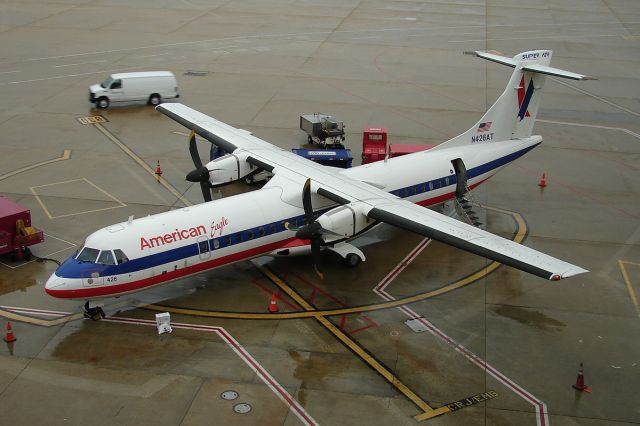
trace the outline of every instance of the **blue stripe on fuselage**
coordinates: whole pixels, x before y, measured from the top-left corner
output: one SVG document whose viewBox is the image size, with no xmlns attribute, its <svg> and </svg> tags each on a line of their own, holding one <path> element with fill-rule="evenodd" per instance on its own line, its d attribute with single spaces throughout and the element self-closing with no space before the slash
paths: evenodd
<svg viewBox="0 0 640 426">
<path fill-rule="evenodd" d="M 156 266 L 180 261 L 190 257 L 199 256 L 198 242 L 191 244 L 138 258 L 119 265 L 105 265 L 88 262 L 81 262 L 72 257 L 68 258 L 56 271 L 57 276 L 69 278 L 91 278 L 92 273 L 98 273 L 101 277 L 125 274 L 152 268 Z M 285 222 L 300 226 L 304 223 L 304 214 L 244 230 L 225 236 L 208 239 L 209 251 L 213 252 L 248 241 L 254 241 L 269 235 L 277 234 L 286 230 L 284 226 Z M 455 174 L 440 178 L 397 189 L 389 192 L 395 195 L 404 198 L 421 193 L 440 189 L 457 183 Z M 468 170 L 468 179 L 479 176 L 502 166 L 520 157 L 538 145 L 536 144 L 524 149 Z M 331 209 L 327 208 L 314 213 L 316 217 Z M 217 239 L 220 244 L 219 248 L 214 248 L 213 241 Z M 248 233 L 252 234 L 253 238 L 249 238 Z"/>
</svg>

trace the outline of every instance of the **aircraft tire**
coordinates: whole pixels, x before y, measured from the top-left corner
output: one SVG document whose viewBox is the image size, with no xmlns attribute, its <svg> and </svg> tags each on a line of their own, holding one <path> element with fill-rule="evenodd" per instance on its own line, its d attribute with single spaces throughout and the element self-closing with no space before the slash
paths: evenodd
<svg viewBox="0 0 640 426">
<path fill-rule="evenodd" d="M 354 268 L 358 266 L 362 261 L 361 257 L 358 255 L 354 253 L 349 253 L 344 259 L 344 263 L 349 267 Z"/>
</svg>

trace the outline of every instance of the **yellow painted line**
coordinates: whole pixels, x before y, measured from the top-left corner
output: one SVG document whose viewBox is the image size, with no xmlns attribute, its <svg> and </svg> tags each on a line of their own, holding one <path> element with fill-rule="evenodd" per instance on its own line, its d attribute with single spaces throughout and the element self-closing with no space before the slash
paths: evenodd
<svg viewBox="0 0 640 426">
<path fill-rule="evenodd" d="M 640 317 L 640 307 L 638 303 L 638 299 L 636 295 L 631 281 L 625 266 L 625 263 L 637 266 L 640 266 L 640 264 L 632 262 L 628 262 L 620 260 L 618 260 L 618 264 L 621 271 L 628 291 L 631 299 L 636 309 L 639 319 Z"/>
<path fill-rule="evenodd" d="M 60 218 L 95 212 L 108 210 L 117 208 L 126 207 L 127 205 L 106 191 L 102 189 L 92 182 L 83 177 L 83 178 L 65 181 L 30 187 L 30 190 L 47 215 L 51 219 Z M 59 185 L 61 185 L 79 181 L 83 181 L 90 185 L 110 198 L 116 203 L 120 205 L 117 206 L 109 207 L 66 214 L 64 215 L 53 216 L 46 207 L 44 203 L 35 189 Z"/>
<path fill-rule="evenodd" d="M 63 156 L 58 158 L 48 160 L 24 167 L 5 174 L 0 176 L 0 181 L 10 177 L 23 172 L 42 166 L 56 162 L 61 161 L 67 160 L 71 158 L 71 150 L 63 150 Z"/>
<path fill-rule="evenodd" d="M 11 320 L 40 326 L 49 327 L 60 325 L 72 321 L 83 318 L 83 313 L 77 313 L 50 320 L 38 318 L 2 309 L 0 309 L 0 316 Z"/>
<path fill-rule="evenodd" d="M 94 126 L 110 140 L 126 153 L 131 158 L 158 181 L 161 184 L 186 206 L 192 206 L 193 204 L 188 200 L 167 181 L 161 176 L 156 175 L 155 170 L 151 167 L 143 160 L 109 131 L 100 123 L 95 123 Z"/>
<path fill-rule="evenodd" d="M 358 344 L 332 323 L 325 317 L 319 316 L 315 318 L 324 327 L 335 336 L 344 344 L 384 378 L 423 411 L 430 414 L 435 411 L 423 400 L 378 361 L 368 353 Z M 284 292 L 288 295 L 307 311 L 313 311 L 316 309 L 308 303 L 303 297 L 266 267 L 260 265 L 259 269 Z"/>
</svg>

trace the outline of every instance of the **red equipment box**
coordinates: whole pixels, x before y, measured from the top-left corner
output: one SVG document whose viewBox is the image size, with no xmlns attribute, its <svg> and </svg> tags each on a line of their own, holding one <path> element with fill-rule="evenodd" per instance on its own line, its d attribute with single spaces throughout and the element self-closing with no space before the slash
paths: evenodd
<svg viewBox="0 0 640 426">
<path fill-rule="evenodd" d="M 364 129 L 363 137 L 363 141 L 362 164 L 365 164 L 385 159 L 387 144 L 387 128 L 382 128 L 368 127 Z"/>
<path fill-rule="evenodd" d="M 30 210 L 0 195 L 0 255 L 12 252 L 20 248 L 36 244 L 44 241 L 44 232 L 31 226 L 31 221 Z"/>
</svg>

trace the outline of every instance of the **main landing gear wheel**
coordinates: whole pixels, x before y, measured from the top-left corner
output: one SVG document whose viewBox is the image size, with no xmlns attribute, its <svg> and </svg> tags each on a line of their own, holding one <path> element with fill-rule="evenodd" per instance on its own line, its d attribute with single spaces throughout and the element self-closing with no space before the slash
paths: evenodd
<svg viewBox="0 0 640 426">
<path fill-rule="evenodd" d="M 349 253 L 344 259 L 344 263 L 349 267 L 354 268 L 358 266 L 362 261 L 362 259 L 358 254 L 354 253 Z"/>
<path fill-rule="evenodd" d="M 105 313 L 104 312 L 100 306 L 98 306 L 91 308 L 89 304 L 89 301 L 87 301 L 84 306 L 84 317 L 90 319 L 94 321 L 97 321 L 106 317 Z"/>
</svg>

